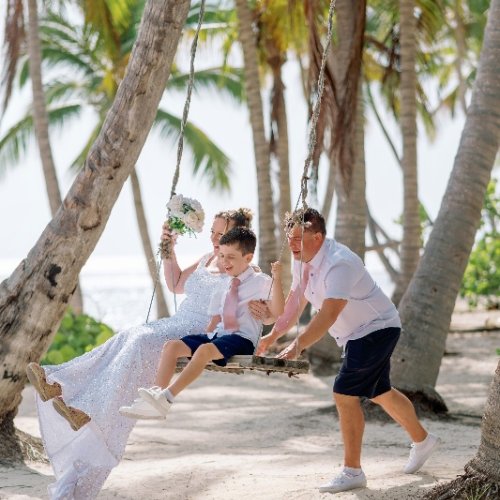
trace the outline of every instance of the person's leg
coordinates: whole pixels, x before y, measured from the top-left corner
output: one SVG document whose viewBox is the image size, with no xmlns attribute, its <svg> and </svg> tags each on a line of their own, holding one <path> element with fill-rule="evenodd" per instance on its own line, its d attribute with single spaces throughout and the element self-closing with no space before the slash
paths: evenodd
<svg viewBox="0 0 500 500">
<path fill-rule="evenodd" d="M 224 357 L 215 345 L 211 343 L 206 343 L 208 344 L 201 345 L 196 351 L 189 362 L 175 381 L 175 382 L 169 385 L 168 389 L 173 396 L 176 396 L 199 377 L 208 363 L 213 360 L 221 359 Z"/>
<path fill-rule="evenodd" d="M 361 449 L 365 423 L 364 416 L 360 403 L 359 397 L 334 393 L 334 397 L 339 417 L 340 426 L 344 448 L 344 466 L 354 468 L 361 468 Z"/>
<path fill-rule="evenodd" d="M 178 358 L 191 356 L 192 352 L 190 347 L 181 340 L 172 340 L 166 342 L 163 348 L 155 379 L 155 385 L 163 388 L 167 387 L 175 373 Z"/>
<path fill-rule="evenodd" d="M 390 390 L 370 400 L 379 405 L 399 424 L 404 428 L 415 443 L 421 442 L 426 438 L 428 434 L 418 419 L 413 405 L 407 397 L 396 389 L 392 388 Z"/>
</svg>

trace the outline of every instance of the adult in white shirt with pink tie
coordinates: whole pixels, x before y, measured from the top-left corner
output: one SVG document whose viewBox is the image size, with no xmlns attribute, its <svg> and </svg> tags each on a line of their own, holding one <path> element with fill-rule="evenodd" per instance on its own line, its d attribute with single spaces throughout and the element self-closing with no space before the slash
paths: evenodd
<svg viewBox="0 0 500 500">
<path fill-rule="evenodd" d="M 319 340 L 327 330 L 344 349 L 343 363 L 333 386 L 333 395 L 338 412 L 344 447 L 344 469 L 328 483 L 319 487 L 322 492 L 338 492 L 366 486 L 366 478 L 361 467 L 361 451 L 364 428 L 364 417 L 359 397 L 365 397 L 378 404 L 407 431 L 413 442 L 408 462 L 403 471 L 412 474 L 421 468 L 437 444 L 438 438 L 424 429 L 417 417 L 411 401 L 404 395 L 392 387 L 390 381 L 390 358 L 398 340 L 401 330 L 401 322 L 396 308 L 369 275 L 361 259 L 348 248 L 332 239 L 327 239 L 324 217 L 314 209 L 297 210 L 287 221 L 288 243 L 294 258 L 294 268 L 292 290 L 286 301 L 284 313 L 277 321 L 271 333 L 261 339 L 257 353 L 263 353 L 296 322 L 308 301 L 318 312 L 302 332 L 278 357 L 286 359 L 296 358 L 305 349 Z"/>
</svg>

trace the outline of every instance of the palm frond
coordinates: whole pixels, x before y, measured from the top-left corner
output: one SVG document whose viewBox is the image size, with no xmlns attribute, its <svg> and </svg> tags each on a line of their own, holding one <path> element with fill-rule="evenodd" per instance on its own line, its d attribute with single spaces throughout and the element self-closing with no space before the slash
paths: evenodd
<svg viewBox="0 0 500 500">
<path fill-rule="evenodd" d="M 31 115 L 28 115 L 9 128 L 0 140 L 0 178 L 6 174 L 7 169 L 16 166 L 24 155 L 25 155 L 29 147 L 31 139 L 34 135 L 33 120 Z"/>
<path fill-rule="evenodd" d="M 235 103 L 241 104 L 244 98 L 244 74 L 243 69 L 230 67 L 219 67 L 196 71 L 194 75 L 195 87 L 194 85 L 195 92 L 201 89 L 208 90 L 214 90 L 218 93 L 233 99 Z M 167 89 L 174 89 L 184 91 L 187 87 L 189 78 L 189 74 L 181 74 L 173 72 L 167 83 Z"/>
<path fill-rule="evenodd" d="M 221 191 L 228 191 L 230 187 L 229 175 L 231 171 L 229 158 L 225 154 L 203 131 L 191 123 L 187 123 L 184 133 L 185 144 L 189 149 L 193 157 L 193 174 L 200 173 L 203 177 L 207 179 L 211 188 Z M 159 108 L 153 127 L 159 131 L 160 136 L 170 140 L 174 144 L 180 132 L 181 119 L 164 110 Z"/>
<path fill-rule="evenodd" d="M 8 167 L 12 167 L 19 163 L 28 150 L 31 138 L 34 134 L 33 118 L 31 113 L 28 113 L 20 120 L 8 129 L 2 138 L 0 138 L 0 175 L 4 175 Z M 78 105 L 69 105 L 48 109 L 49 126 L 54 127 L 62 128 L 70 120 L 80 115 L 82 106 Z"/>
</svg>

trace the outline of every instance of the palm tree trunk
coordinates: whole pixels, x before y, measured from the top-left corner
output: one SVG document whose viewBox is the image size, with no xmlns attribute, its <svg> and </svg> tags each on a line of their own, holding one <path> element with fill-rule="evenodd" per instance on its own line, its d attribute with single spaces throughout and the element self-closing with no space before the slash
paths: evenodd
<svg viewBox="0 0 500 500">
<path fill-rule="evenodd" d="M 352 173 L 350 189 L 347 190 L 339 169 L 336 170 L 337 212 L 335 231 L 335 239 L 347 246 L 364 260 L 365 249 L 365 232 L 367 225 L 366 198 L 365 189 L 366 188 L 364 142 L 364 112 L 361 88 L 358 94 L 354 142 L 354 149 L 356 153 L 354 157 L 355 164 Z"/>
<path fill-rule="evenodd" d="M 424 392 L 425 385 L 435 387 L 444 350 L 451 317 L 462 278 L 480 221 L 484 197 L 500 142 L 500 72 L 498 62 L 500 58 L 500 0 L 493 0 L 490 7 L 484 42 L 471 100 L 454 165 L 440 209 L 424 253 L 413 278 L 400 304 L 400 310 L 405 333 L 402 337 L 392 358 L 393 381 L 397 387 L 413 386 Z"/>
<path fill-rule="evenodd" d="M 416 36 L 416 18 L 414 14 L 415 0 L 400 0 L 400 34 L 401 56 L 401 77 L 400 90 L 401 116 L 400 116 L 403 140 L 403 155 L 402 159 L 404 195 L 403 224 L 403 237 L 401 247 L 401 261 L 399 277 L 392 299 L 397 306 L 416 269 L 420 257 L 421 235 L 419 211 L 417 167 L 417 150 L 416 146 L 417 134 L 416 111 L 416 88 L 417 83 L 415 66 L 417 45 Z"/>
<path fill-rule="evenodd" d="M 48 347 L 65 311 L 69 299 L 76 285 L 79 272 L 98 242 L 124 183 L 132 171 L 154 120 L 189 9 L 189 0 L 148 0 L 143 14 L 143 18 L 126 73 L 100 132 L 87 157 L 84 167 L 77 176 L 62 205 L 33 248 L 11 276 L 0 284 L 0 338 L 2 347 L 0 358 L 3 374 L 0 380 L 0 446 L 12 436 L 12 422 L 21 398 L 21 392 L 26 382 L 25 369 L 27 363 L 39 360 Z M 2 457 L 20 458 L 19 447 L 12 446 L 0 450 Z"/>
<path fill-rule="evenodd" d="M 271 262 L 277 259 L 277 247 L 276 232 L 270 170 L 270 156 L 269 145 L 265 135 L 263 106 L 260 90 L 260 86 L 257 47 L 256 41 L 252 26 L 253 22 L 251 12 L 248 5 L 247 0 L 236 0 L 235 4 L 239 23 L 239 39 L 242 48 L 245 71 L 245 86 L 253 138 L 258 190 L 259 230 L 259 265 L 264 272 L 269 272 Z"/>
<path fill-rule="evenodd" d="M 335 155 L 330 155 L 330 159 L 328 173 L 326 183 L 326 189 L 322 205 L 321 212 L 325 219 L 325 221 L 328 221 L 331 211 L 333 205 L 335 189 L 335 183 L 336 173 L 338 169 L 336 165 L 336 159 Z"/>
<path fill-rule="evenodd" d="M 284 92 L 285 88 L 282 78 L 282 63 L 274 72 L 274 97 L 273 99 L 276 109 L 272 110 L 276 120 L 276 127 L 278 135 L 276 151 L 279 167 L 279 229 L 280 239 L 279 244 L 283 251 L 280 257 L 283 269 L 282 276 L 282 281 L 284 290 L 289 290 L 292 282 L 291 267 L 291 254 L 287 246 L 286 235 L 282 227 L 285 216 L 291 209 L 290 173 L 289 164 L 289 153 L 288 134 L 286 105 Z"/>
<path fill-rule="evenodd" d="M 55 215 L 61 204 L 61 196 L 49 138 L 48 123 L 48 118 L 42 81 L 41 62 L 41 47 L 40 43 L 37 4 L 37 0 L 28 0 L 28 7 L 29 25 L 27 41 L 28 41 L 28 50 L 33 99 L 33 118 L 35 133 L 37 140 L 52 218 Z M 77 283 L 71 302 L 72 307 L 76 313 L 81 313 L 83 309 L 83 301 L 79 283 Z"/>
<path fill-rule="evenodd" d="M 464 466 L 465 473 L 453 481 L 440 484 L 423 497 L 427 500 L 463 499 L 474 498 L 485 500 L 497 500 L 500 496 L 500 366 L 499 361 L 489 392 L 482 421 L 481 441 L 475 457 Z"/>
<path fill-rule="evenodd" d="M 135 211 L 143 249 L 148 265 L 148 269 L 153 285 L 156 285 L 155 292 L 157 308 L 157 318 L 169 317 L 169 313 L 161 283 L 156 283 L 157 279 L 158 274 L 156 261 L 148 231 L 146 218 L 139 181 L 135 167 L 130 175 Z"/>
</svg>

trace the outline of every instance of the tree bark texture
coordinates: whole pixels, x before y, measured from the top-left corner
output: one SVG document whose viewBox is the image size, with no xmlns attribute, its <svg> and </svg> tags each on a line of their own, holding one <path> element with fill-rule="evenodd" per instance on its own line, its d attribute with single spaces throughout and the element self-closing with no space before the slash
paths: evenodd
<svg viewBox="0 0 500 500">
<path fill-rule="evenodd" d="M 39 360 L 49 345 L 61 319 L 76 285 L 79 272 L 97 243 L 125 181 L 132 171 L 154 120 L 159 102 L 163 93 L 189 7 L 188 0 L 149 0 L 145 8 L 141 25 L 126 73 L 96 141 L 90 150 L 83 169 L 76 178 L 63 203 L 30 252 L 8 279 L 0 283 L 0 425 L 3 429 L 15 415 L 21 396 L 21 391 L 26 381 L 25 370 L 27 363 Z"/>
<path fill-rule="evenodd" d="M 42 80 L 41 57 L 41 47 L 39 35 L 39 27 L 37 5 L 37 0 L 28 0 L 28 33 L 27 40 L 28 44 L 29 64 L 33 98 L 33 121 L 43 172 L 51 214 L 53 218 L 62 202 L 49 136 L 48 117 Z M 80 286 L 78 282 L 70 304 L 76 313 L 81 313 L 83 309 L 83 300 Z"/>
<path fill-rule="evenodd" d="M 485 500 L 497 500 L 500 496 L 500 371 L 500 362 L 496 370 L 489 392 L 482 423 L 481 441 L 475 457 L 464 466 L 464 474 L 452 481 L 438 485 L 423 497 L 427 500 L 468 500 L 474 498 Z"/>
<path fill-rule="evenodd" d="M 277 134 L 276 155 L 278 160 L 279 170 L 279 235 L 279 244 L 283 251 L 280 257 L 283 269 L 282 274 L 282 283 L 285 291 L 290 289 L 292 281 L 291 264 L 291 253 L 287 245 L 286 236 L 283 226 L 286 213 L 291 210 L 291 197 L 290 180 L 289 157 L 289 150 L 286 103 L 285 98 L 285 86 L 282 80 L 282 65 L 274 72 L 275 90 L 275 94 L 273 98 L 275 109 L 274 109 Z"/>
<path fill-rule="evenodd" d="M 412 280 L 400 304 L 400 310 L 404 332 L 392 358 L 393 384 L 402 388 L 410 384 L 421 388 L 426 385 L 435 386 L 444 350 L 451 317 L 462 278 L 474 241 L 475 235 L 480 223 L 483 200 L 500 143 L 500 25 L 500 0 L 494 0 L 491 4 L 476 80 L 473 87 L 472 96 L 454 165 L 440 209 L 424 253 Z"/>
<path fill-rule="evenodd" d="M 417 267 L 420 255 L 421 233 L 419 214 L 417 157 L 417 120 L 416 116 L 417 108 L 416 93 L 417 89 L 416 62 L 417 40 L 416 36 L 417 24 L 414 11 L 415 7 L 415 0 L 399 0 L 400 18 L 401 75 L 400 86 L 400 104 L 401 108 L 400 117 L 403 145 L 402 165 L 403 173 L 403 237 L 401 247 L 400 271 L 393 297 L 393 302 L 397 305 L 405 291 Z"/>
<path fill-rule="evenodd" d="M 155 292 L 157 311 L 157 317 L 160 318 L 168 317 L 170 315 L 161 283 L 162 276 L 158 274 L 157 265 L 155 254 L 152 248 L 151 240 L 149 235 L 146 216 L 143 203 L 139 179 L 135 167 L 130 175 L 135 211 L 144 254 L 146 258 L 149 272 Z"/>
<path fill-rule="evenodd" d="M 250 9 L 246 0 L 236 0 L 235 3 L 239 24 L 238 32 L 243 54 L 245 73 L 245 89 L 253 138 L 258 190 L 259 246 L 259 265 L 264 272 L 270 273 L 270 263 L 277 258 L 277 244 L 270 166 L 270 155 L 269 144 L 265 135 L 264 116 L 260 86 L 256 38 L 253 29 L 253 21 Z"/>
<path fill-rule="evenodd" d="M 351 176 L 350 188 L 348 189 L 343 181 L 340 169 L 336 169 L 337 212 L 335 230 L 335 239 L 346 245 L 364 260 L 365 248 L 365 233 L 367 225 L 366 196 L 366 185 L 364 143 L 364 109 L 361 88 L 358 93 L 354 142 L 355 153 L 354 158 L 354 165 Z"/>
</svg>

